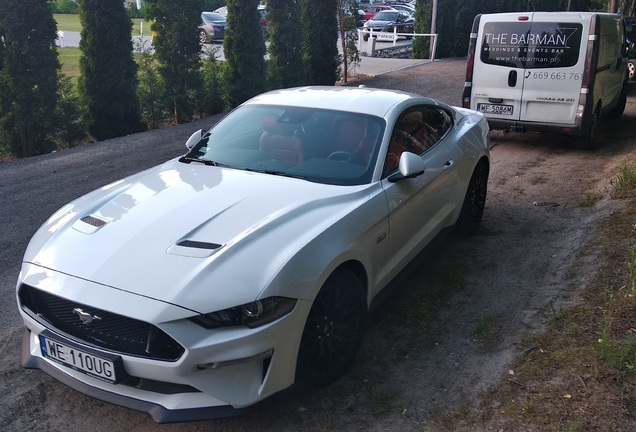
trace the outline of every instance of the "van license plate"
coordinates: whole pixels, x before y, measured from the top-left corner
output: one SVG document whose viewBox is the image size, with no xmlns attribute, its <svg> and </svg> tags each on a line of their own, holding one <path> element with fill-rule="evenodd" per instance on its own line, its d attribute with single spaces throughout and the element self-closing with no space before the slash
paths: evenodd
<svg viewBox="0 0 636 432">
<path fill-rule="evenodd" d="M 505 105 L 489 104 L 479 103 L 477 106 L 477 110 L 482 113 L 486 114 L 505 115 L 513 115 L 513 105 Z"/>
<path fill-rule="evenodd" d="M 97 356 L 47 337 L 40 335 L 40 343 L 42 354 L 46 357 L 73 369 L 94 377 L 107 381 L 111 383 L 116 383 L 115 364 L 113 360 L 107 359 Z"/>
</svg>

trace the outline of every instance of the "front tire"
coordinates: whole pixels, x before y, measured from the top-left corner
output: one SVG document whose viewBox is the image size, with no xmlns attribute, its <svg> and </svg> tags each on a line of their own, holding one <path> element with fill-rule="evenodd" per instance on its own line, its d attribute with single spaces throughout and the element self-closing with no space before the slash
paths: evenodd
<svg viewBox="0 0 636 432">
<path fill-rule="evenodd" d="M 362 341 L 366 326 L 367 312 L 367 304 L 363 286 L 359 279 L 349 270 L 342 268 L 334 272 L 327 280 L 315 299 L 308 316 L 303 333 L 299 349 L 296 374 L 297 381 L 301 384 L 320 386 L 330 383 L 342 376 L 354 361 Z"/>
<path fill-rule="evenodd" d="M 460 233 L 466 235 L 474 234 L 477 230 L 480 224 L 484 212 L 487 193 L 487 186 L 489 174 L 489 170 L 487 164 L 482 160 L 477 165 L 471 177 L 458 220 L 456 224 L 456 230 Z"/>
</svg>

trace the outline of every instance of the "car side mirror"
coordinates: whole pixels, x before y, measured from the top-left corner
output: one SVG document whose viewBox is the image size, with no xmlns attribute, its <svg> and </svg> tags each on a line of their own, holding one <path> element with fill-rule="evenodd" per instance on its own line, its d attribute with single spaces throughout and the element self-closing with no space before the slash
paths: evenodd
<svg viewBox="0 0 636 432">
<path fill-rule="evenodd" d="M 425 164 L 421 157 L 411 152 L 403 152 L 400 157 L 398 168 L 398 172 L 393 174 L 388 178 L 389 182 L 397 182 L 405 179 L 418 177 L 425 172 Z"/>
<path fill-rule="evenodd" d="M 192 149 L 200 140 L 206 132 L 202 129 L 200 129 L 192 134 L 188 139 L 185 144 L 187 148 L 188 149 Z"/>
</svg>

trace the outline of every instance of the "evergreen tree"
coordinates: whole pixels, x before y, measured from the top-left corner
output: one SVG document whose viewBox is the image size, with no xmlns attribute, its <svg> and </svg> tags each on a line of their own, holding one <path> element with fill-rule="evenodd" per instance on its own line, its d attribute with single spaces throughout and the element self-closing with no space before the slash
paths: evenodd
<svg viewBox="0 0 636 432">
<path fill-rule="evenodd" d="M 414 33 L 429 34 L 431 30 L 432 0 L 416 0 L 415 7 L 415 12 L 414 16 L 415 20 L 414 27 Z M 416 37 L 413 42 L 413 58 L 419 59 L 430 58 L 430 38 L 424 37 Z"/>
<path fill-rule="evenodd" d="M 225 96 L 223 90 L 223 85 L 222 81 L 223 75 L 223 62 L 217 60 L 214 55 L 210 55 L 207 59 L 204 60 L 202 69 L 203 91 L 199 98 L 200 105 L 199 110 L 204 114 L 211 115 L 223 112 L 225 105 Z"/>
<path fill-rule="evenodd" d="M 338 34 L 337 11 L 338 0 L 322 0 L 318 6 L 314 0 L 301 0 L 301 19 L 303 27 L 303 52 L 305 76 L 308 83 L 316 85 L 334 85 L 338 78 L 339 66 L 340 62 L 337 43 Z"/>
<path fill-rule="evenodd" d="M 257 11 L 259 0 L 228 0 L 227 6 L 228 14 L 227 19 L 228 27 L 224 39 L 224 51 L 226 60 L 225 79 L 227 87 L 227 96 L 229 105 L 233 107 L 266 90 L 266 82 L 265 45 Z"/>
<path fill-rule="evenodd" d="M 57 103 L 58 76 L 60 67 L 55 44 L 56 36 L 56 24 L 53 18 L 51 2 L 42 0 L 0 0 L 0 78 L 0 128 L 13 154 L 17 156 L 27 157 L 49 151 L 54 148 L 52 141 L 54 125 L 52 113 L 55 111 Z"/>
<path fill-rule="evenodd" d="M 271 88 L 284 88 L 302 85 L 304 77 L 302 65 L 302 30 L 300 24 L 300 0 L 267 0 L 267 25 L 269 36 L 269 46 L 268 81 Z"/>
<path fill-rule="evenodd" d="M 157 58 L 160 64 L 159 72 L 163 79 L 165 86 L 165 98 L 172 111 L 175 122 L 180 123 L 191 119 L 197 107 L 196 95 L 200 92 L 201 86 L 200 68 L 201 64 L 201 46 L 198 41 L 198 27 L 203 6 L 202 0 L 182 0 L 177 2 L 173 0 L 146 0 L 145 7 L 146 18 L 154 21 L 151 27 L 154 35 L 153 44 Z"/>
<path fill-rule="evenodd" d="M 141 119 L 139 102 L 136 94 L 137 78 L 137 66 L 133 59 L 131 37 L 132 23 L 126 12 L 123 2 L 116 0 L 80 0 L 80 21 L 82 25 L 80 48 L 82 54 L 80 58 L 80 67 L 81 75 L 78 82 L 80 96 L 85 108 L 83 119 L 89 133 L 98 140 L 121 136 L 140 131 L 144 129 Z"/>
</svg>

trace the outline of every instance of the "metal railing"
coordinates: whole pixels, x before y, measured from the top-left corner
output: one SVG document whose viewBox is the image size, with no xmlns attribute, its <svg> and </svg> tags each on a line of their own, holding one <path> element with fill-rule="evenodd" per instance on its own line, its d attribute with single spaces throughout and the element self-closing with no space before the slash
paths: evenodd
<svg viewBox="0 0 636 432">
<path fill-rule="evenodd" d="M 400 37 L 410 38 L 421 37 L 427 37 L 431 38 L 430 60 L 433 61 L 435 56 L 438 34 L 398 33 L 396 28 L 391 32 L 373 31 L 373 29 L 365 30 L 358 28 L 358 50 L 362 53 L 366 53 L 367 56 L 375 56 L 376 51 L 380 51 L 384 49 L 395 48 Z M 385 41 L 393 41 L 391 47 L 381 48 L 376 47 L 376 43 L 378 40 Z M 365 41 L 364 39 L 365 35 L 369 38 Z"/>
</svg>

